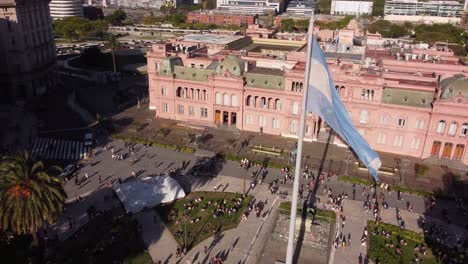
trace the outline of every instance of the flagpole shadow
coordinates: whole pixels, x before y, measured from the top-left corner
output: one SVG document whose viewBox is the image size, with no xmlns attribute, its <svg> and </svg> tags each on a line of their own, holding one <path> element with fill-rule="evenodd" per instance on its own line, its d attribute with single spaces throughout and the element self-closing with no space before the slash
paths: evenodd
<svg viewBox="0 0 468 264">
<path fill-rule="evenodd" d="M 327 155 L 330 142 L 332 136 L 332 132 L 330 131 L 324 151 L 320 165 L 318 171 L 317 177 L 315 178 L 314 187 L 305 200 L 304 199 L 302 210 L 301 223 L 297 239 L 297 243 L 295 249 L 293 257 L 293 263 L 299 263 L 299 258 L 303 243 L 305 234 L 306 222 L 308 208 L 315 208 L 315 196 L 318 189 L 319 177 L 324 168 L 326 155 Z M 298 157 L 301 158 L 303 157 Z"/>
</svg>

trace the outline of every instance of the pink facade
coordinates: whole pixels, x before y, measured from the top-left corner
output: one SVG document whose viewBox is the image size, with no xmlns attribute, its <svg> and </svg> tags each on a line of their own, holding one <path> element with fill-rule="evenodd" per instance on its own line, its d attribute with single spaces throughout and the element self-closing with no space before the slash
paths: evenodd
<svg viewBox="0 0 468 264">
<path fill-rule="evenodd" d="M 446 53 L 414 51 L 408 60 L 397 60 L 396 55 L 387 50 L 368 51 L 368 61 L 363 67 L 360 61 L 329 61 L 329 65 L 336 87 L 356 126 L 373 148 L 379 151 L 408 155 L 420 158 L 435 157 L 460 160 L 468 165 L 467 149 L 468 119 L 468 81 L 464 79 L 468 74 L 468 67 L 454 62 L 454 57 Z M 175 52 L 166 44 L 157 44 L 147 53 L 150 91 L 150 108 L 156 110 L 156 117 L 166 118 L 201 124 L 231 125 L 241 130 L 266 133 L 288 137 L 298 137 L 301 96 L 304 88 L 305 52 L 290 52 L 285 60 L 266 58 L 252 52 L 224 51 L 211 55 L 188 52 L 184 54 Z M 309 141 L 322 141 L 331 130 L 316 116 L 311 114 L 307 117 L 305 139 Z M 340 144 L 340 139 L 334 138 L 335 143 Z M 431 54 L 425 57 L 416 54 Z"/>
</svg>

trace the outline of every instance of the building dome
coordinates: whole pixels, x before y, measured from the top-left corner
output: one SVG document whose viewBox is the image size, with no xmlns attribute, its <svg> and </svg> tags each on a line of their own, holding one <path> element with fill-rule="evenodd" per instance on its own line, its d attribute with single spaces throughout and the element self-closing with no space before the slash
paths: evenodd
<svg viewBox="0 0 468 264">
<path fill-rule="evenodd" d="M 454 75 L 456 76 L 445 79 L 440 82 L 440 87 L 442 90 L 441 94 L 440 99 L 450 99 L 455 96 L 459 95 L 463 95 L 464 97 L 468 98 L 468 81 L 465 77 L 464 75 Z"/>
<path fill-rule="evenodd" d="M 50 13 L 52 18 L 54 19 L 58 19 L 68 17 L 83 17 L 83 11 L 82 2 L 79 0 L 53 0 L 49 3 Z"/>
</svg>

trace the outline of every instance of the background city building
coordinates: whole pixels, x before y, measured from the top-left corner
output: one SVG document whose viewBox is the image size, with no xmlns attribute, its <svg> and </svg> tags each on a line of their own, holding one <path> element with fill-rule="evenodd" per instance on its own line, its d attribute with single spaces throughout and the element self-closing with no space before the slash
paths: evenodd
<svg viewBox="0 0 468 264">
<path fill-rule="evenodd" d="M 293 15 L 297 15 L 310 16 L 317 5 L 317 1 L 313 0 L 291 0 L 287 5 L 286 13 L 289 14 Z"/>
<path fill-rule="evenodd" d="M 427 22 L 438 23 L 460 23 L 460 19 L 463 13 L 464 8 L 464 4 L 456 1 L 430 1 L 406 0 L 388 0 L 385 2 L 384 15 L 385 20 L 394 21 L 402 21 L 421 22 L 423 23 Z"/>
<path fill-rule="evenodd" d="M 330 14 L 335 15 L 368 15 L 372 14 L 373 2 L 371 1 L 351 1 L 333 0 L 331 4 L 331 7 Z"/>
<path fill-rule="evenodd" d="M 0 101 L 7 102 L 11 102 L 19 98 L 26 99 L 31 98 L 36 95 L 44 94 L 47 90 L 55 85 L 56 81 L 55 66 L 56 68 L 56 56 L 48 0 L 0 0 L 0 66 Z"/>
<path fill-rule="evenodd" d="M 242 130 L 271 134 L 294 138 L 298 135 L 301 98 L 304 84 L 306 46 L 305 42 L 282 42 L 278 40 L 257 40 L 239 36 L 235 38 L 228 36 L 191 35 L 189 39 L 177 38 L 168 43 L 155 44 L 147 54 L 148 61 L 150 108 L 156 110 L 156 117 L 168 118 L 193 123 L 232 126 Z M 396 43 L 387 48 L 379 47 L 371 50 L 346 44 L 337 47 L 333 42 L 322 42 L 321 46 L 329 63 L 329 67 L 337 89 L 357 129 L 376 150 L 386 152 L 409 155 L 420 158 L 438 158 L 458 160 L 468 164 L 466 149 L 468 129 L 468 67 L 461 64 L 451 50 L 443 48 L 424 48 Z M 331 134 L 333 144 L 344 144 L 318 116 L 309 113 L 306 122 L 305 140 L 325 142 Z M 341 34 L 345 40 L 354 31 L 350 30 Z"/>
<path fill-rule="evenodd" d="M 50 7 L 50 14 L 53 19 L 58 19 L 68 17 L 83 17 L 83 9 L 82 4 L 84 3 L 80 0 L 51 0 L 49 5 Z"/>
<path fill-rule="evenodd" d="M 257 16 L 255 15 L 245 15 L 241 13 L 237 12 L 228 11 L 212 10 L 207 11 L 195 11 L 187 13 L 187 23 L 194 23 L 215 24 L 221 26 L 233 25 L 240 26 L 245 26 L 250 25 L 255 23 Z"/>
<path fill-rule="evenodd" d="M 217 9 L 224 10 L 230 10 L 244 13 L 245 14 L 256 14 L 261 15 L 266 14 L 270 11 L 276 13 L 280 13 L 284 12 L 285 8 L 285 0 L 217 0 Z"/>
</svg>

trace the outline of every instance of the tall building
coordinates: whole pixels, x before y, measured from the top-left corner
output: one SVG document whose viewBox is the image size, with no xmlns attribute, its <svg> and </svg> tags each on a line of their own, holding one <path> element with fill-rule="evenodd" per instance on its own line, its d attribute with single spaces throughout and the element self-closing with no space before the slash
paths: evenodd
<svg viewBox="0 0 468 264">
<path fill-rule="evenodd" d="M 83 12 L 82 1 L 80 0 L 51 0 L 49 5 L 50 7 L 50 13 L 52 18 L 54 19 L 58 19 L 68 17 L 83 17 Z"/>
<path fill-rule="evenodd" d="M 166 43 L 158 43 L 147 53 L 149 81 L 150 109 L 154 109 L 156 117 L 209 125 L 215 124 L 235 127 L 240 130 L 264 133 L 293 138 L 298 136 L 302 92 L 306 87 L 304 80 L 307 47 L 301 42 L 299 48 L 291 47 L 291 42 L 284 43 L 278 40 L 264 40 L 253 44 L 240 36 L 204 35 L 191 35 L 190 39 L 178 38 Z M 455 160 L 468 164 L 467 146 L 468 130 L 468 66 L 462 65 L 452 51 L 445 48 L 420 49 L 416 46 L 370 49 L 361 54 L 352 53 L 346 49 L 339 51 L 331 43 L 320 43 L 326 57 L 335 86 L 353 121 L 358 130 L 374 149 L 379 151 L 407 155 L 424 159 L 431 157 L 435 158 Z M 331 129 L 317 115 L 309 114 L 306 119 L 304 140 L 311 141 L 327 142 L 330 137 Z M 331 142 L 344 146 L 343 140 L 331 134 Z M 277 53 L 265 53 L 274 50 L 283 50 L 285 57 Z M 315 78 L 312 72 L 311 81 Z"/>
<path fill-rule="evenodd" d="M 56 81 L 55 69 L 56 65 L 56 56 L 49 7 L 49 0 L 0 0 L 0 86 L 0 101 L 9 102 L 13 101 L 18 98 L 28 98 L 45 93 L 47 89 L 54 86 Z"/>
<path fill-rule="evenodd" d="M 330 14 L 335 15 L 333 14 L 340 15 L 368 15 L 372 14 L 373 2 L 371 1 L 360 1 L 340 0 L 333 0 L 331 4 L 331 7 Z"/>
<path fill-rule="evenodd" d="M 266 14 L 269 12 L 278 13 L 282 13 L 285 9 L 285 0 L 217 0 L 217 9 L 224 10 L 230 10 L 240 12 L 244 14 L 256 14 L 261 15 Z"/>
<path fill-rule="evenodd" d="M 464 4 L 454 1 L 430 1 L 408 0 L 389 0 L 385 2 L 384 15 L 385 20 L 396 21 L 426 22 L 441 23 L 460 23 L 460 19 L 463 13 Z"/>
<path fill-rule="evenodd" d="M 306 0 L 308 1 L 302 0 L 292 0 L 288 2 L 288 3 L 286 11 L 287 14 L 296 15 L 310 16 L 316 7 L 317 3 L 317 1 L 313 0 Z"/>
</svg>

